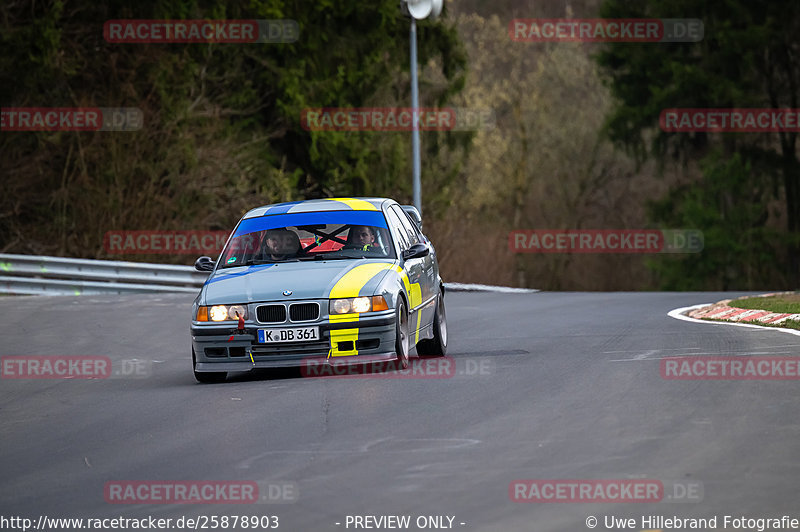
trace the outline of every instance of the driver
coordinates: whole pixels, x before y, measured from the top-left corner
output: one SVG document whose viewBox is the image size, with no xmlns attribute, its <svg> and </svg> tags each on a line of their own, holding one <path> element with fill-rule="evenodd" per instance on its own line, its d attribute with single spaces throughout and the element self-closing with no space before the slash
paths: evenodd
<svg viewBox="0 0 800 532">
<path fill-rule="evenodd" d="M 301 244 L 298 235 L 293 231 L 286 229 L 271 229 L 266 232 L 265 239 L 265 254 L 267 259 L 274 260 L 280 260 L 295 257 L 300 250 Z"/>
<path fill-rule="evenodd" d="M 348 249 L 356 249 L 366 251 L 374 250 L 376 245 L 375 241 L 376 239 L 374 229 L 369 226 L 353 226 L 348 233 L 348 244 L 343 248 Z"/>
</svg>

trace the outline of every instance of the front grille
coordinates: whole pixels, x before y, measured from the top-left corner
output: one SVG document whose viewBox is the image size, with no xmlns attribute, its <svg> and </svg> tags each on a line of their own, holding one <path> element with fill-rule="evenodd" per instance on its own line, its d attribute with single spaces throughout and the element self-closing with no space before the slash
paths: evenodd
<svg viewBox="0 0 800 532">
<path fill-rule="evenodd" d="M 299 304 L 292 304 L 289 309 L 291 321 L 295 322 L 304 321 L 313 321 L 318 319 L 319 315 L 319 305 L 316 303 L 301 303 Z"/>
<path fill-rule="evenodd" d="M 265 305 L 257 307 L 257 318 L 259 322 L 266 323 L 280 323 L 286 321 L 286 309 L 284 305 Z"/>
</svg>

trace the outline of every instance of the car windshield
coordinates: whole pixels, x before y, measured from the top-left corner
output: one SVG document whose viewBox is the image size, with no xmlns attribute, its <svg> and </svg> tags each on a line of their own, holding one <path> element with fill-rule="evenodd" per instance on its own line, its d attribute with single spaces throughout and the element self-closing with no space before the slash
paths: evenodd
<svg viewBox="0 0 800 532">
<path fill-rule="evenodd" d="M 223 251 L 219 268 L 225 268 L 279 262 L 292 262 L 322 260 L 358 260 L 366 258 L 395 258 L 394 248 L 383 213 L 379 211 L 328 211 L 320 212 L 285 214 L 264 216 L 242 220 Z"/>
</svg>

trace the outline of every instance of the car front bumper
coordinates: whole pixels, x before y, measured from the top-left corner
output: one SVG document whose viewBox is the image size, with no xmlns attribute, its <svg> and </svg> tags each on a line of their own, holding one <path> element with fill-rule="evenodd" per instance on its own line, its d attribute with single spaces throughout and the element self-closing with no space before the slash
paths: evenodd
<svg viewBox="0 0 800 532">
<path fill-rule="evenodd" d="M 265 344 L 257 342 L 257 329 L 286 328 L 286 324 L 270 326 L 246 322 L 244 332 L 237 331 L 232 323 L 224 324 L 192 322 L 191 327 L 192 344 L 196 362 L 195 372 L 222 372 L 245 371 L 262 368 L 299 367 L 306 365 L 333 364 L 338 365 L 361 364 L 395 359 L 395 314 L 393 310 L 375 313 L 369 316 L 360 315 L 356 321 L 339 321 L 326 319 L 310 323 L 293 323 L 292 327 L 319 327 L 320 340 Z"/>
</svg>

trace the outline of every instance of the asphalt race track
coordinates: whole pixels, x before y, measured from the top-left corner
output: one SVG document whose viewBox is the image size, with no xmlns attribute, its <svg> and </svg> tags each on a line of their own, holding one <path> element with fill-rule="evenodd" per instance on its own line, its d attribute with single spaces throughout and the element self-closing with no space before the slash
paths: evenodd
<svg viewBox="0 0 800 532">
<path fill-rule="evenodd" d="M 447 301 L 451 356 L 457 370 L 448 375 L 379 375 L 357 378 L 305 378 L 296 370 L 234 375 L 221 385 L 197 385 L 191 371 L 188 324 L 191 295 L 84 297 L 1 297 L 0 355 L 108 355 L 116 371 L 132 373 L 105 379 L 0 379 L 0 428 L 2 435 L 0 514 L 28 517 L 160 517 L 242 515 L 279 516 L 279 531 L 354 530 L 345 524 L 347 515 L 410 515 L 412 523 L 419 516 L 454 516 L 452 528 L 467 531 L 583 531 L 588 516 L 597 516 L 604 531 L 604 516 L 636 518 L 650 514 L 685 517 L 737 516 L 772 517 L 797 512 L 800 502 L 800 389 L 797 381 L 665 380 L 659 373 L 659 358 L 678 355 L 798 355 L 800 337 L 779 332 L 681 321 L 666 316 L 674 308 L 739 296 L 744 293 L 536 293 L 527 294 L 449 293 Z M 256 504 L 119 504 L 106 502 L 103 489 L 109 481 L 253 481 L 290 490 Z M 513 503 L 508 486 L 518 479 L 657 479 L 665 485 L 665 501 L 650 503 Z M 689 502 L 668 500 L 666 486 L 702 485 L 702 496 Z"/>
</svg>

